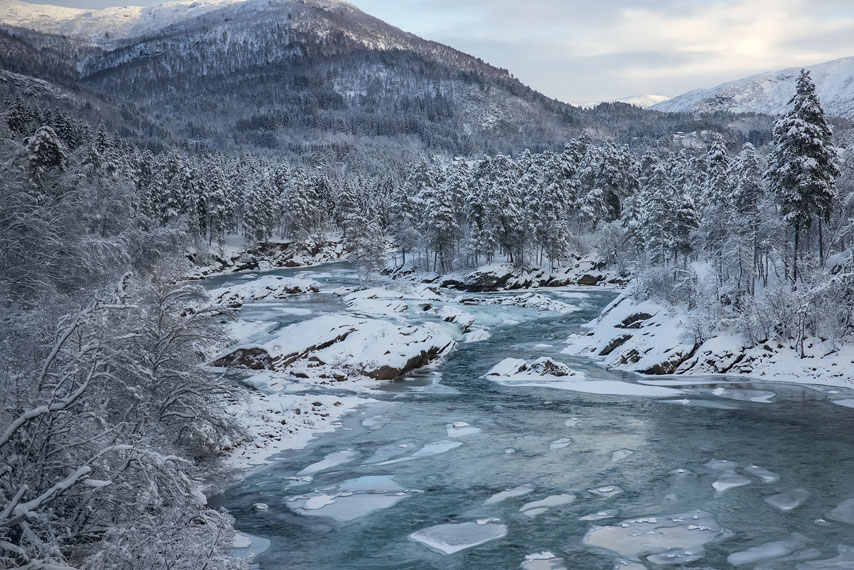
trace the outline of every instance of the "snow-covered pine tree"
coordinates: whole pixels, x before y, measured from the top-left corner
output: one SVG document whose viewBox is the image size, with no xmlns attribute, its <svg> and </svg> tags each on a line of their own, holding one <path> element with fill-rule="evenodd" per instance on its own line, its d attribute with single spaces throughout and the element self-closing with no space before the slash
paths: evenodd
<svg viewBox="0 0 854 570">
<path fill-rule="evenodd" d="M 819 258 L 823 261 L 824 253 L 821 221 L 829 219 L 838 196 L 835 179 L 840 175 L 837 164 L 838 155 L 833 143 L 833 133 L 820 103 L 808 70 L 802 70 L 797 82 L 796 92 L 789 104 L 791 109 L 777 120 L 774 129 L 774 141 L 766 176 L 781 208 L 786 221 L 794 233 L 794 244 L 792 271 L 792 281 L 797 283 L 801 232 L 811 227 L 814 219 L 819 221 Z"/>
</svg>

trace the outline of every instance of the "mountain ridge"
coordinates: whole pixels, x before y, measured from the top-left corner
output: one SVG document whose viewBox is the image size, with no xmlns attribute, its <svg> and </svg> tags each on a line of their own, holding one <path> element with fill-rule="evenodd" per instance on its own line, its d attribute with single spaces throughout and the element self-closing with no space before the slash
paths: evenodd
<svg viewBox="0 0 854 570">
<path fill-rule="evenodd" d="M 736 113 L 750 112 L 776 115 L 785 111 L 795 90 L 795 83 L 802 68 L 810 71 L 812 79 L 816 86 L 817 92 L 825 109 L 830 115 L 854 120 L 854 56 L 834 60 L 810 66 L 792 67 L 775 71 L 768 71 L 708 88 L 691 91 L 652 106 L 653 110 L 668 112 L 709 112 L 726 111 Z"/>
</svg>

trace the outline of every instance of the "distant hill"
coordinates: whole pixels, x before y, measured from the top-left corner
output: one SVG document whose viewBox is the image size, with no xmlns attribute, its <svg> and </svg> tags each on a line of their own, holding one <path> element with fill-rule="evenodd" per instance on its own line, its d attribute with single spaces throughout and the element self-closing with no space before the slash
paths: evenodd
<svg viewBox="0 0 854 570">
<path fill-rule="evenodd" d="M 779 71 L 767 72 L 707 89 L 696 90 L 654 105 L 652 109 L 668 112 L 711 112 L 724 111 L 736 113 L 748 112 L 775 115 L 784 111 L 795 90 L 795 83 L 801 68 L 792 68 Z M 854 120 L 854 56 L 808 67 L 823 106 L 830 115 Z"/>
</svg>

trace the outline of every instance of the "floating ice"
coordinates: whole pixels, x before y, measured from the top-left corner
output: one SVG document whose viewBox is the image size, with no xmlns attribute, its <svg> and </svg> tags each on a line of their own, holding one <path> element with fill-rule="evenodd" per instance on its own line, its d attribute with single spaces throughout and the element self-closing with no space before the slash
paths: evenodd
<svg viewBox="0 0 854 570">
<path fill-rule="evenodd" d="M 376 416 L 372 416 L 363 420 L 361 423 L 363 427 L 367 428 L 373 431 L 379 430 L 390 422 L 389 418 L 382 415 L 378 415 Z"/>
<path fill-rule="evenodd" d="M 527 555 L 520 567 L 524 570 L 566 570 L 565 561 L 550 552 L 542 552 L 533 554 Z"/>
<path fill-rule="evenodd" d="M 446 425 L 447 433 L 448 437 L 455 438 L 459 438 L 480 433 L 482 429 L 472 426 L 466 422 L 454 422 L 454 423 Z"/>
<path fill-rule="evenodd" d="M 614 570 L 647 570 L 646 566 L 643 565 L 636 562 L 621 559 L 616 561 L 614 568 Z"/>
<path fill-rule="evenodd" d="M 810 497 L 810 492 L 802 488 L 798 488 L 787 492 L 767 497 L 765 502 L 781 511 L 786 512 L 790 511 L 802 505 Z"/>
<path fill-rule="evenodd" d="M 519 497 L 529 494 L 535 490 L 536 486 L 532 484 L 526 484 L 497 493 L 493 495 L 484 501 L 483 505 L 495 504 L 499 503 L 507 499 Z"/>
<path fill-rule="evenodd" d="M 615 517 L 619 513 L 618 509 L 607 509 L 580 517 L 578 520 L 583 521 L 597 521 L 604 520 Z"/>
<path fill-rule="evenodd" d="M 578 418 L 572 418 L 565 421 L 564 424 L 566 427 L 570 427 L 575 428 L 577 427 L 581 420 Z"/>
<path fill-rule="evenodd" d="M 735 470 L 738 464 L 735 462 L 727 460 L 712 460 L 705 464 L 710 469 L 723 471 L 731 473 L 735 473 Z"/>
<path fill-rule="evenodd" d="M 565 448 L 572 444 L 572 439 L 568 438 L 563 438 L 556 440 L 550 444 L 550 450 L 556 450 L 560 449 Z"/>
<path fill-rule="evenodd" d="M 397 458 L 407 453 L 410 448 L 410 445 L 414 447 L 416 444 L 413 439 L 411 444 L 391 444 L 381 446 L 377 448 L 372 456 L 363 463 L 366 464 L 373 464 Z"/>
<path fill-rule="evenodd" d="M 754 465 L 750 465 L 744 468 L 744 471 L 761 479 L 763 483 L 769 484 L 777 482 L 780 478 L 779 474 L 770 471 L 762 467 Z"/>
<path fill-rule="evenodd" d="M 268 505 L 264 503 L 255 503 L 253 506 L 254 509 L 258 511 L 265 511 L 269 509 Z"/>
<path fill-rule="evenodd" d="M 455 441 L 441 440 L 443 441 L 434 442 L 426 445 L 414 453 L 408 456 L 381 462 L 377 465 L 388 465 L 432 456 L 447 452 L 463 445 L 463 442 Z"/>
<path fill-rule="evenodd" d="M 681 476 L 691 475 L 692 473 L 690 470 L 682 468 L 678 468 L 668 472 L 672 475 Z"/>
<path fill-rule="evenodd" d="M 731 489 L 747 485 L 751 483 L 750 479 L 738 474 L 731 473 L 727 473 L 718 478 L 712 485 L 718 493 L 723 493 Z"/>
<path fill-rule="evenodd" d="M 624 492 L 623 489 L 618 486 L 605 486 L 589 490 L 589 492 L 599 496 L 609 498 L 620 494 Z"/>
<path fill-rule="evenodd" d="M 249 548 L 252 544 L 252 538 L 244 534 L 239 532 L 235 532 L 232 543 L 232 548 Z"/>
<path fill-rule="evenodd" d="M 836 521 L 854 525 L 854 499 L 847 499 L 841 503 L 834 509 L 827 514 L 827 518 Z"/>
<path fill-rule="evenodd" d="M 319 472 L 353 461 L 359 454 L 351 450 L 344 450 L 329 454 L 322 460 L 312 464 L 300 471 L 297 475 L 302 476 L 312 475 Z"/>
<path fill-rule="evenodd" d="M 504 454 L 508 455 L 517 453 L 517 451 L 515 448 L 509 447 L 504 449 Z"/>
<path fill-rule="evenodd" d="M 839 556 L 829 559 L 806 562 L 797 566 L 797 570 L 820 570 L 843 569 L 849 569 L 854 568 L 854 548 L 840 545 L 838 547 Z"/>
<path fill-rule="evenodd" d="M 839 400 L 831 400 L 831 402 L 837 405 L 838 405 L 850 408 L 854 408 L 854 399 L 843 399 Z"/>
<path fill-rule="evenodd" d="M 550 509 L 543 507 L 539 507 L 541 508 L 536 508 L 527 510 L 522 513 L 529 518 L 533 518 L 548 511 Z"/>
<path fill-rule="evenodd" d="M 713 391 L 713 395 L 724 398 L 741 401 L 748 401 L 756 403 L 772 403 L 771 400 L 777 395 L 773 392 L 758 390 L 736 389 L 725 389 L 719 388 Z"/>
<path fill-rule="evenodd" d="M 520 508 L 520 511 L 525 511 L 530 509 L 546 507 L 547 508 L 571 504 L 576 498 L 575 494 L 568 493 L 563 494 L 553 495 L 541 500 L 527 503 Z"/>
<path fill-rule="evenodd" d="M 612 462 L 618 462 L 628 457 L 634 453 L 634 451 L 626 449 L 622 449 L 616 451 L 612 453 Z"/>
<path fill-rule="evenodd" d="M 729 535 L 719 526 L 710 513 L 699 511 L 689 513 L 666 516 L 660 516 L 626 520 L 614 526 L 594 527 L 584 538 L 585 544 L 610 550 L 634 562 L 640 562 L 642 558 L 647 557 L 656 564 L 677 565 L 698 560 L 705 555 L 704 545 Z"/>
<path fill-rule="evenodd" d="M 670 400 L 661 400 L 662 403 L 676 404 L 688 407 L 696 407 L 729 410 L 734 410 L 738 409 L 736 406 L 708 400 L 684 398 L 686 399 Z"/>
<path fill-rule="evenodd" d="M 727 557 L 727 561 L 734 566 L 741 566 L 754 563 L 776 559 L 790 554 L 803 546 L 803 539 L 800 535 L 794 534 L 792 540 L 770 542 L 750 548 L 744 551 L 734 553 Z"/>
<path fill-rule="evenodd" d="M 368 515 L 375 511 L 391 507 L 417 491 L 406 491 L 389 476 L 369 476 L 353 479 L 321 492 L 291 497 L 285 500 L 286 505 L 293 511 L 306 516 L 325 516 L 341 522 L 347 522 Z"/>
<path fill-rule="evenodd" d="M 410 539 L 442 554 L 451 554 L 481 545 L 494 540 L 505 537 L 507 533 L 507 527 L 499 522 L 489 521 L 480 521 L 454 524 L 441 524 L 417 531 L 409 535 Z"/>
</svg>

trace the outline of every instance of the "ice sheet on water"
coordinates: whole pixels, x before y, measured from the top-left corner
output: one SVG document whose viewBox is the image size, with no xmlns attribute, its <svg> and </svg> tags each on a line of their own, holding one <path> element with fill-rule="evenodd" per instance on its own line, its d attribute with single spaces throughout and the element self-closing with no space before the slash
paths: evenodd
<svg viewBox="0 0 854 570">
<path fill-rule="evenodd" d="M 854 399 L 842 399 L 838 400 L 831 400 L 831 402 L 837 405 L 838 405 L 850 408 L 854 408 Z"/>
<path fill-rule="evenodd" d="M 566 570 L 565 560 L 547 551 L 538 553 L 527 555 L 521 565 L 522 570 Z"/>
<path fill-rule="evenodd" d="M 697 399 L 684 398 L 686 399 L 666 400 L 660 400 L 664 403 L 680 405 L 688 407 L 696 407 L 729 410 L 736 410 L 738 407 L 731 405 L 713 401 Z"/>
<path fill-rule="evenodd" d="M 854 498 L 844 501 L 826 515 L 828 519 L 854 525 Z"/>
<path fill-rule="evenodd" d="M 379 510 L 389 508 L 417 491 L 405 490 L 389 476 L 367 476 L 349 480 L 325 490 L 287 498 L 284 503 L 294 512 L 307 516 L 322 516 L 331 518 L 340 522 L 347 522 L 367 515 Z"/>
<path fill-rule="evenodd" d="M 469 343 L 481 342 L 487 340 L 492 336 L 486 329 L 475 327 L 468 332 L 464 333 L 464 342 Z"/>
<path fill-rule="evenodd" d="M 324 470 L 351 462 L 359 455 L 354 450 L 343 450 L 326 455 L 322 460 L 305 467 L 296 475 L 303 476 L 313 475 Z"/>
<path fill-rule="evenodd" d="M 608 498 L 624 493 L 623 489 L 618 486 L 604 486 L 593 489 L 590 489 L 589 492 L 602 497 Z"/>
<path fill-rule="evenodd" d="M 618 462 L 628 457 L 634 453 L 634 451 L 626 449 L 623 449 L 612 452 L 612 462 Z"/>
<path fill-rule="evenodd" d="M 389 460 L 394 459 L 411 452 L 411 450 L 416 448 L 419 444 L 414 440 L 404 440 L 404 441 L 392 444 L 382 445 L 375 450 L 372 456 L 365 461 L 364 464 L 374 464 Z"/>
<path fill-rule="evenodd" d="M 566 420 L 564 423 L 565 427 L 577 428 L 579 423 L 582 421 L 578 418 L 573 418 Z"/>
<path fill-rule="evenodd" d="M 448 437 L 455 438 L 460 438 L 476 434 L 481 432 L 481 429 L 470 425 L 469 423 L 461 421 L 446 425 L 447 433 Z"/>
<path fill-rule="evenodd" d="M 268 550 L 271 544 L 271 540 L 266 538 L 256 536 L 240 532 L 236 532 L 233 542 L 233 555 L 238 558 L 243 559 L 251 559 L 260 554 Z"/>
<path fill-rule="evenodd" d="M 719 387 L 712 392 L 717 397 L 741 401 L 748 401 L 756 403 L 772 403 L 772 399 L 776 397 L 774 392 L 758 390 L 742 389 L 726 389 Z"/>
<path fill-rule="evenodd" d="M 538 508 L 530 509 L 523 511 L 524 515 L 530 518 L 534 518 L 548 511 L 550 509 L 543 507 Z"/>
<path fill-rule="evenodd" d="M 481 545 L 494 540 L 505 537 L 507 533 L 507 526 L 497 521 L 484 521 L 444 524 L 429 527 L 415 532 L 409 535 L 410 539 L 442 554 L 451 554 Z"/>
<path fill-rule="evenodd" d="M 777 559 L 788 555 L 800 548 L 804 545 L 804 537 L 794 532 L 792 539 L 788 540 L 768 542 L 757 546 L 752 547 L 744 551 L 733 553 L 727 557 L 727 561 L 734 566 L 743 566 L 749 564 Z"/>
<path fill-rule="evenodd" d="M 428 444 L 412 454 L 404 457 L 381 462 L 377 465 L 389 465 L 432 456 L 447 452 L 463 445 L 461 441 L 453 441 L 443 440 Z"/>
<path fill-rule="evenodd" d="M 390 422 L 390 419 L 385 416 L 381 415 L 377 415 L 366 418 L 361 422 L 362 426 L 373 431 L 379 430 Z"/>
<path fill-rule="evenodd" d="M 536 486 L 532 484 L 525 484 L 495 494 L 484 501 L 483 505 L 497 504 L 507 499 L 520 497 L 528 494 L 532 492 L 536 489 Z"/>
<path fill-rule="evenodd" d="M 530 509 L 541 508 L 547 508 L 571 504 L 576 498 L 575 494 L 567 493 L 548 496 L 544 499 L 527 503 L 520 508 L 520 511 L 526 511 Z"/>
<path fill-rule="evenodd" d="M 839 556 L 823 560 L 817 560 L 803 563 L 797 565 L 797 570 L 820 570 L 843 569 L 849 569 L 854 568 L 854 548 L 841 545 L 838 546 Z"/>
<path fill-rule="evenodd" d="M 766 497 L 765 502 L 783 512 L 787 512 L 799 507 L 810 497 L 810 492 L 801 488 L 797 488 L 787 492 Z"/>
<path fill-rule="evenodd" d="M 607 509 L 588 514 L 581 517 L 577 520 L 584 521 L 589 521 L 591 522 L 604 520 L 608 519 L 613 518 L 619 513 L 618 509 Z"/>
<path fill-rule="evenodd" d="M 717 470 L 726 472 L 731 473 L 735 473 L 735 470 L 738 465 L 736 462 L 728 460 L 721 460 L 715 459 L 706 463 L 706 467 L 713 470 Z"/>
<path fill-rule="evenodd" d="M 726 473 L 718 478 L 712 485 L 718 493 L 723 493 L 731 489 L 747 485 L 751 483 L 751 480 L 741 475 L 733 473 Z"/>
<path fill-rule="evenodd" d="M 707 543 L 727 537 L 728 533 L 721 528 L 710 513 L 701 510 L 677 515 L 657 516 L 626 520 L 614 526 L 594 527 L 584 538 L 585 544 L 610 550 L 631 561 L 639 562 L 648 557 L 657 564 L 679 565 L 702 558 L 705 554 L 704 547 Z"/>
<path fill-rule="evenodd" d="M 761 479 L 763 483 L 768 484 L 777 482 L 780 478 L 779 474 L 770 471 L 762 467 L 754 465 L 749 465 L 743 469 L 746 472 Z"/>
<path fill-rule="evenodd" d="M 572 444 L 572 439 L 568 438 L 562 438 L 552 442 L 550 445 L 550 450 L 556 450 L 565 448 Z"/>
</svg>

